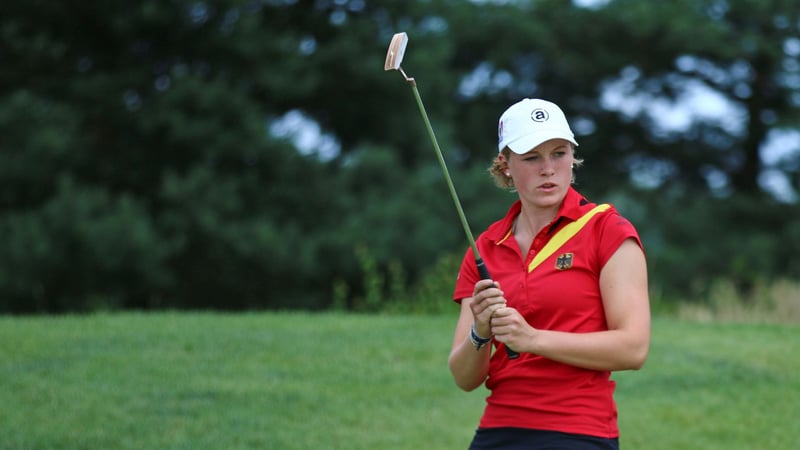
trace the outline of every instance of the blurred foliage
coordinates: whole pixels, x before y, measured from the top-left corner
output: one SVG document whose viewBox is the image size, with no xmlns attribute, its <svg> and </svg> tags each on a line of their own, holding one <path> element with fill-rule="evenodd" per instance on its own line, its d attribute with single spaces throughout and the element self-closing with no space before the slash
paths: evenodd
<svg viewBox="0 0 800 450">
<path fill-rule="evenodd" d="M 0 312 L 61 312 L 111 308 L 318 309 L 332 307 L 375 310 L 380 296 L 399 303 L 404 291 L 414 297 L 407 310 L 429 310 L 437 294 L 447 303 L 452 280 L 446 262 L 463 254 L 465 241 L 413 97 L 399 75 L 381 70 L 392 34 L 406 30 L 411 40 L 402 66 L 417 82 L 475 234 L 505 212 L 515 196 L 494 188 L 484 170 L 495 153 L 496 120 L 505 107 L 523 97 L 544 97 L 561 104 L 575 129 L 586 165 L 578 171 L 578 189 L 596 201 L 611 201 L 638 226 L 647 248 L 653 287 L 664 297 L 701 295 L 715 279 L 730 278 L 744 291 L 760 280 L 800 277 L 797 191 L 800 184 L 800 143 L 790 141 L 778 156 L 763 154 L 774 133 L 797 137 L 800 110 L 800 4 L 794 1 L 720 0 L 653 2 L 615 0 L 584 7 L 557 0 L 502 2 L 414 2 L 343 0 L 88 1 L 77 4 L 41 0 L 0 4 Z M 700 87 L 714 95 L 703 101 L 729 104 L 730 112 L 722 118 L 703 115 L 707 105 L 684 103 Z M 766 177 L 785 182 L 782 196 L 769 189 Z"/>
</svg>

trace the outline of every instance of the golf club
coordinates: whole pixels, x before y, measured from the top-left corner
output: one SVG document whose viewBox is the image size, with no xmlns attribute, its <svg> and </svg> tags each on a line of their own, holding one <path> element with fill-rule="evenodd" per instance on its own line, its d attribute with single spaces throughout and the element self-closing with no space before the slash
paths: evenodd
<svg viewBox="0 0 800 450">
<path fill-rule="evenodd" d="M 384 69 L 386 71 L 394 70 L 399 72 L 412 89 L 420 112 L 427 129 L 428 134 L 434 147 L 441 168 L 464 231 L 473 253 L 478 271 L 482 279 L 491 279 L 490 273 L 480 255 L 450 175 L 417 87 L 415 79 L 407 76 L 401 66 L 408 41 L 408 35 L 404 32 L 394 34 L 388 49 Z M 518 353 L 505 346 L 508 358 L 513 359 L 519 357 Z"/>
</svg>

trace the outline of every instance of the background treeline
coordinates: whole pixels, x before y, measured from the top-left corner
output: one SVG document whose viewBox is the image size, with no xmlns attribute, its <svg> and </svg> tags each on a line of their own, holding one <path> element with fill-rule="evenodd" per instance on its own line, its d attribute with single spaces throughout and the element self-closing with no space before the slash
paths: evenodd
<svg viewBox="0 0 800 450">
<path fill-rule="evenodd" d="M 647 247 L 653 293 L 662 299 L 701 299 L 711 282 L 726 278 L 743 291 L 774 279 L 800 277 L 800 211 L 797 192 L 800 187 L 800 3 L 794 0 L 676 0 L 668 2 L 608 1 L 586 7 L 563 1 L 460 2 L 332 0 L 95 1 L 73 2 L 41 0 L 0 5 L 0 311 L 22 313 L 127 308 L 322 308 L 379 309 L 389 302 L 447 302 L 457 264 L 467 246 L 412 96 L 398 74 L 382 71 L 387 46 L 394 32 L 406 31 L 411 39 L 403 67 L 416 79 L 474 231 L 479 232 L 506 209 L 515 196 L 495 189 L 484 170 L 495 153 L 496 119 L 505 107 L 522 97 L 544 97 L 561 104 L 574 126 L 586 164 L 577 172 L 579 190 L 597 202 L 612 202 L 638 226 Z M 698 91 L 711 93 L 687 103 Z"/>
</svg>

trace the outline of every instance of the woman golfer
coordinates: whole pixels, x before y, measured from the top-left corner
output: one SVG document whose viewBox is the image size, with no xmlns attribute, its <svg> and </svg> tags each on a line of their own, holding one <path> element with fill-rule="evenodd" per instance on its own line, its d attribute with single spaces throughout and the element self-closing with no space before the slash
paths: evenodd
<svg viewBox="0 0 800 450">
<path fill-rule="evenodd" d="M 453 297 L 461 306 L 448 366 L 458 387 L 469 392 L 483 384 L 491 392 L 470 449 L 618 449 L 617 411 L 613 397 L 615 383 L 609 378 L 612 371 L 642 368 L 649 351 L 650 317 L 646 264 L 642 245 L 635 228 L 610 205 L 594 204 L 573 188 L 573 169 L 583 161 L 575 158 L 575 138 L 560 107 L 541 99 L 525 99 L 509 107 L 499 119 L 499 151 L 490 170 L 498 185 L 515 191 L 519 195 L 504 217 L 488 227 L 477 239 L 478 249 L 494 279 L 481 281 L 470 249 L 464 257 Z M 503 346 L 518 352 L 520 357 L 510 359 Z"/>
</svg>

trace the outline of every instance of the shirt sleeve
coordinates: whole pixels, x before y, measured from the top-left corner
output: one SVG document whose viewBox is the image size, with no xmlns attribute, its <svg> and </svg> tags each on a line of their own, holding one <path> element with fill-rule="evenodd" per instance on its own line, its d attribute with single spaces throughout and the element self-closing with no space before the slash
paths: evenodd
<svg viewBox="0 0 800 450">
<path fill-rule="evenodd" d="M 456 281 L 453 299 L 455 302 L 460 304 L 463 298 L 471 297 L 473 293 L 475 284 L 478 281 L 479 277 L 475 261 L 471 248 L 467 248 L 462 261 Z"/>
<path fill-rule="evenodd" d="M 600 267 L 603 267 L 626 239 L 633 238 L 644 252 L 644 249 L 637 231 L 633 225 L 616 211 L 613 211 L 603 217 L 598 223 L 598 233 L 600 237 L 598 249 L 598 259 L 600 263 Z"/>
</svg>

